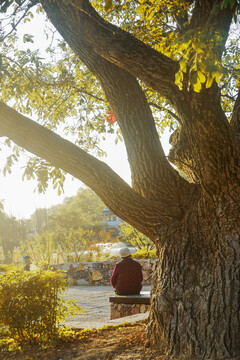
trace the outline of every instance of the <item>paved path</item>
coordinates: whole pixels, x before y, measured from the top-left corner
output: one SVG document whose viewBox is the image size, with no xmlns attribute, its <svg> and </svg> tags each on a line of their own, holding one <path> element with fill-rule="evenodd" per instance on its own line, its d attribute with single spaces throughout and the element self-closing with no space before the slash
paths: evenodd
<svg viewBox="0 0 240 360">
<path fill-rule="evenodd" d="M 71 299 L 75 300 L 79 305 L 85 312 L 84 314 L 80 314 L 75 317 L 68 318 L 70 319 L 64 322 L 65 324 L 70 326 L 74 328 L 97 328 L 101 327 L 105 325 L 116 324 L 126 321 L 130 322 L 131 321 L 138 320 L 146 318 L 149 314 L 141 314 L 122 318 L 113 320 L 110 320 L 110 308 L 109 297 L 114 294 L 113 290 L 111 286 L 70 286 L 64 298 Z M 150 286 L 147 285 L 143 286 L 143 291 L 150 291 Z"/>
</svg>

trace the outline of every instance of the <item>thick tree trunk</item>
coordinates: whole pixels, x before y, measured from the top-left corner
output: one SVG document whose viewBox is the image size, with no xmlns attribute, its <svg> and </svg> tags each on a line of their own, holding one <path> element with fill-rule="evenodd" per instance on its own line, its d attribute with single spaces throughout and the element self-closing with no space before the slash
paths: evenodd
<svg viewBox="0 0 240 360">
<path fill-rule="evenodd" d="M 172 224 L 161 231 L 160 238 L 158 244 L 156 268 L 152 285 L 152 303 L 148 328 L 148 335 L 151 345 L 159 349 L 165 355 L 174 356 L 174 359 L 225 359 L 234 358 L 239 359 L 240 348 L 240 258 L 239 204 L 222 198 L 217 204 L 212 202 L 205 202 L 205 212 L 202 211 L 203 200 L 187 211 L 183 222 Z"/>
</svg>

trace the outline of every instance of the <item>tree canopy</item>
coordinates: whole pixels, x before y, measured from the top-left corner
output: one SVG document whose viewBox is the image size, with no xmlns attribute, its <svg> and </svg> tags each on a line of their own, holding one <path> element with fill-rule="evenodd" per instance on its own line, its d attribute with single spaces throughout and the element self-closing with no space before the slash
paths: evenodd
<svg viewBox="0 0 240 360">
<path fill-rule="evenodd" d="M 194 1 L 173 1 L 168 4 L 157 1 L 92 2 L 102 19 L 91 5 L 84 1 L 63 1 L 59 4 L 54 1 L 31 2 L 2 1 L 1 86 L 2 101 L 11 103 L 16 110 L 38 119 L 43 128 L 12 111 L 2 104 L 3 117 L 1 133 L 38 156 L 30 159 L 24 174 L 27 178 L 38 177 L 40 191 L 44 191 L 50 179 L 59 190 L 63 187 L 64 175 L 60 168 L 79 178 L 101 195 L 105 203 L 107 198 L 100 189 L 96 190 L 87 174 L 79 174 L 62 161 L 62 157 L 48 156 L 51 152 L 59 155 L 58 147 L 67 148 L 95 168 L 99 169 L 98 178 L 104 166 L 80 150 L 94 149 L 100 156 L 99 133 L 104 140 L 106 133 L 116 133 L 118 138 L 124 137 L 131 168 L 134 194 L 108 169 L 108 179 L 102 176 L 104 184 L 121 182 L 125 193 L 133 194 L 139 202 L 138 193 L 151 200 L 160 191 L 161 185 L 154 186 L 150 178 L 145 176 L 146 169 L 141 155 L 137 155 L 139 145 L 134 147 L 131 139 L 137 136 L 143 150 L 152 160 L 159 164 L 157 177 L 162 178 L 162 170 L 170 187 L 180 181 L 166 159 L 160 146 L 155 124 L 159 132 L 166 124 L 177 130 L 175 146 L 169 156 L 170 160 L 186 173 L 191 182 L 206 182 L 198 164 L 189 153 L 189 145 L 185 141 L 187 129 L 186 113 L 191 119 L 191 100 L 196 97 L 196 106 L 208 93 L 218 102 L 218 115 L 227 116 L 229 121 L 238 126 L 239 48 L 239 37 L 236 26 L 230 27 L 232 20 L 237 23 L 238 1 L 206 2 L 206 7 Z M 58 35 L 49 24 L 45 49 L 39 49 L 38 43 L 34 44 L 34 36 L 28 33 L 17 35 L 18 23 L 34 22 L 45 11 L 53 26 L 57 27 Z M 225 125 L 217 126 L 214 119 L 208 119 L 208 124 L 204 125 L 209 137 L 202 142 L 210 142 L 210 136 L 217 137 L 219 128 L 219 140 L 211 151 L 218 152 L 221 135 L 226 133 Z M 13 146 L 13 154 L 8 158 L 5 171 L 10 171 L 11 165 L 19 157 L 19 148 Z M 113 109 L 118 120 L 117 124 L 108 124 L 106 120 L 108 108 Z M 77 147 L 54 135 L 53 131 L 59 132 L 59 127 Z M 45 138 L 48 144 L 47 154 L 36 141 L 34 133 L 40 138 Z M 72 35 L 67 35 L 72 9 L 76 9 L 76 17 L 71 26 Z M 10 118 L 15 117 L 14 132 L 8 127 L 7 113 Z M 23 138 L 18 129 L 19 124 L 23 133 L 32 138 L 34 143 Z M 120 105 L 120 97 L 126 92 L 125 106 Z M 171 213 L 176 215 L 178 206 L 172 202 Z M 194 151 L 203 151 L 204 147 L 201 141 Z M 214 167 L 216 176 L 219 168 L 217 162 Z M 210 134 L 208 127 L 214 128 L 214 134 Z M 187 134 L 188 142 L 195 140 Z M 134 101 L 133 113 L 129 104 Z M 108 66 L 107 77 L 103 70 Z M 164 192 L 168 189 L 164 181 Z M 203 13 L 209 18 L 203 20 Z M 159 210 L 164 213 L 166 206 Z M 122 81 L 120 89 L 119 77 Z M 137 98 L 141 105 L 137 106 Z M 135 114 L 138 106 L 139 114 Z M 63 150 L 66 159 L 67 153 Z M 117 25 L 112 25 L 109 20 Z"/>
<path fill-rule="evenodd" d="M 76 196 L 65 199 L 63 203 L 59 205 L 51 207 L 48 211 L 48 221 L 47 228 L 53 230 L 66 230 L 72 228 L 76 228 L 80 227 L 86 230 L 93 230 L 99 232 L 102 228 L 102 219 L 101 215 L 103 210 L 105 206 L 100 199 L 100 198 L 95 195 L 94 192 L 89 189 L 80 188 Z"/>
<path fill-rule="evenodd" d="M 198 93 L 203 87 L 210 88 L 215 81 L 221 85 L 221 106 L 230 121 L 238 92 L 239 82 L 239 35 L 237 31 L 237 20 L 238 2 L 233 0 L 225 0 L 203 7 L 193 1 L 173 1 L 167 4 L 159 0 L 149 1 L 100 1 L 91 3 L 104 19 L 100 28 L 107 33 L 95 34 L 93 25 L 91 29 L 91 35 L 86 41 L 94 43 L 94 51 L 107 60 L 119 65 L 120 60 L 115 59 L 112 41 L 116 42 L 119 52 L 122 45 L 126 48 L 121 50 L 121 67 L 129 68 L 128 62 L 132 61 L 135 69 L 131 70 L 141 82 L 154 116 L 155 123 L 160 131 L 166 126 L 176 129 L 181 127 L 182 122 L 179 110 L 181 104 L 177 105 L 173 95 L 184 89 Z M 57 35 L 50 23 L 45 36 L 40 39 L 45 44 L 40 47 L 34 35 L 25 32 L 24 25 L 32 23 L 44 14 L 44 7 L 57 8 L 55 1 L 33 2 L 24 0 L 20 2 L 10 1 L 2 1 L 1 60 L 1 97 L 3 102 L 11 102 L 16 110 L 39 119 L 41 124 L 54 131 L 60 130 L 84 150 L 94 149 L 99 155 L 103 155 L 100 148 L 99 139 L 105 139 L 107 133 L 117 132 L 117 137 L 122 140 L 123 128 L 106 123 L 107 109 L 114 107 L 108 103 L 99 83 L 88 65 L 90 72 L 80 60 L 74 48 L 70 49 L 67 43 L 71 44 L 60 30 Z M 51 177 L 55 188 L 62 190 L 65 175 L 57 169 L 51 168 L 49 163 L 37 157 L 30 160 L 24 174 L 28 178 L 37 176 L 40 191 L 44 191 Z M 85 32 L 91 24 L 85 21 L 95 18 L 95 26 L 100 21 L 93 9 L 83 2 L 63 1 L 63 5 L 76 7 L 83 18 Z M 151 60 L 156 67 L 164 60 L 168 65 L 162 74 L 155 75 L 155 80 L 148 76 L 148 71 L 140 76 L 141 68 L 137 69 L 137 57 L 141 58 L 141 49 L 145 51 L 143 62 L 147 62 L 146 69 L 152 67 Z M 109 20 L 129 32 L 128 39 L 130 50 L 136 52 L 131 60 L 123 53 L 130 51 L 125 45 L 126 32 L 110 25 Z M 13 153 L 8 159 L 5 171 L 11 171 L 11 166 L 19 155 L 19 149 L 14 145 Z M 166 69 L 168 73 L 166 79 L 168 85 L 165 90 L 161 77 Z M 181 168 L 185 167 L 180 163 L 173 153 L 171 160 Z M 208 21 L 203 20 L 202 14 L 206 11 Z M 17 33 L 19 23 L 23 23 L 21 32 Z M 236 25 L 230 28 L 232 18 Z M 168 94 L 171 86 L 173 94 Z M 169 81 L 172 75 L 172 86 Z M 31 26 L 26 29 L 31 31 Z"/>
</svg>

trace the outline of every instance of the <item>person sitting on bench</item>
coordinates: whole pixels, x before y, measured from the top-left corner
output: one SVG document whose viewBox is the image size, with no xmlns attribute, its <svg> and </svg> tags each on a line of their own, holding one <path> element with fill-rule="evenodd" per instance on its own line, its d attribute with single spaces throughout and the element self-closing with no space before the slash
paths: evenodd
<svg viewBox="0 0 240 360">
<path fill-rule="evenodd" d="M 142 282 L 143 278 L 141 265 L 136 261 L 131 258 L 131 254 L 129 248 L 124 248 L 120 249 L 119 254 L 121 256 L 122 260 L 115 265 L 110 281 L 110 283 L 118 295 L 132 295 L 139 294 L 142 288 Z"/>
</svg>

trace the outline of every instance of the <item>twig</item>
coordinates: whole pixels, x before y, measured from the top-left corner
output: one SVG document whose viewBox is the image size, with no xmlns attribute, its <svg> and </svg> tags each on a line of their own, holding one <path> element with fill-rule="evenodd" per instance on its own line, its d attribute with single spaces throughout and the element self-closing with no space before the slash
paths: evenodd
<svg viewBox="0 0 240 360">
<path fill-rule="evenodd" d="M 170 110 L 161 106 L 158 105 L 152 102 L 149 102 L 149 105 L 154 107 L 160 110 L 160 111 L 164 111 L 164 110 L 166 111 L 173 117 L 181 124 L 182 124 L 182 122 L 180 118 L 174 113 Z"/>
</svg>

